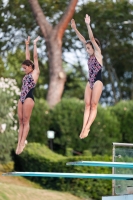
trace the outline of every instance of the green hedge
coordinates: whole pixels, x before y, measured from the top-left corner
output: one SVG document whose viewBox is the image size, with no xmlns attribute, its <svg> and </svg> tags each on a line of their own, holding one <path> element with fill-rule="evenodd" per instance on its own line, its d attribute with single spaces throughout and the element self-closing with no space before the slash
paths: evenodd
<svg viewBox="0 0 133 200">
<path fill-rule="evenodd" d="M 101 173 L 105 174 L 107 173 L 111 173 L 111 169 L 110 168 L 98 167 L 91 167 L 71 166 L 67 166 L 66 163 L 71 161 L 88 160 L 111 161 L 111 157 L 105 156 L 98 156 L 98 155 L 94 157 L 90 156 L 82 156 L 70 157 L 68 158 L 55 153 L 51 151 L 44 145 L 43 145 L 36 143 L 30 143 L 21 155 L 15 157 L 15 170 L 17 171 L 46 172 L 59 172 L 80 173 Z M 83 197 L 88 197 L 92 198 L 96 200 L 100 200 L 102 196 L 111 195 L 111 180 L 89 179 L 82 179 L 76 178 L 78 179 L 60 178 L 48 178 L 34 177 L 29 178 L 33 181 L 37 182 L 43 186 L 44 188 L 63 191 L 68 191 L 75 194 L 75 195 Z"/>
<path fill-rule="evenodd" d="M 112 142 L 126 142 L 131 143 L 133 140 L 133 135 L 132 133 L 133 125 L 132 121 L 133 117 L 133 101 L 122 101 L 114 106 L 110 107 L 106 107 L 98 106 L 98 111 L 97 116 L 94 122 L 91 127 L 91 130 L 89 135 L 86 139 L 82 140 L 79 139 L 79 135 L 82 128 L 83 117 L 84 111 L 84 102 L 78 99 L 74 98 L 69 99 L 63 98 L 52 110 L 49 108 L 45 100 L 41 99 L 36 101 L 35 107 L 32 114 L 31 119 L 31 125 L 30 132 L 28 136 L 28 141 L 33 142 L 35 141 L 40 143 L 47 144 L 48 143 L 46 135 L 47 130 L 54 130 L 55 132 L 54 147 L 54 151 L 61 154 L 66 155 L 67 154 L 66 149 L 71 148 L 76 152 L 82 153 L 86 150 L 90 151 L 94 155 L 98 154 L 102 155 L 107 154 L 111 155 L 112 151 Z"/>
<path fill-rule="evenodd" d="M 43 99 L 35 99 L 35 108 L 34 106 L 30 122 L 30 130 L 28 136 L 28 141 L 30 142 L 34 142 L 34 141 L 45 144 L 47 143 L 47 136 L 46 134 L 48 129 L 49 131 L 50 121 L 49 108 L 47 102 Z"/>
<path fill-rule="evenodd" d="M 101 107 L 99 104 L 98 108 L 98 111 L 97 116 L 93 124 L 92 125 L 91 130 L 89 135 L 86 139 L 82 140 L 79 139 L 79 135 L 81 131 L 82 127 L 83 118 L 84 112 L 84 102 L 80 100 L 72 98 L 70 99 L 62 99 L 62 101 L 54 107 L 54 108 L 50 113 L 51 117 L 50 129 L 54 130 L 56 134 L 55 136 L 54 143 L 60 145 L 60 152 L 59 151 L 58 149 L 55 149 L 59 154 L 61 152 L 63 155 L 66 149 L 67 148 L 71 148 L 75 150 L 75 151 L 82 152 L 85 150 L 87 150 L 91 151 L 93 155 L 99 154 L 103 155 L 106 154 L 110 154 L 111 156 L 112 150 L 112 142 L 119 141 L 121 140 L 120 128 L 120 124 L 115 114 L 110 109 Z M 64 147 L 64 152 L 63 150 Z"/>
<path fill-rule="evenodd" d="M 120 130 L 121 136 L 121 140 L 119 140 L 119 142 L 132 143 L 133 141 L 133 101 L 121 101 L 114 106 L 110 108 L 112 114 L 116 116 L 120 124 Z"/>
<path fill-rule="evenodd" d="M 84 105 L 83 101 L 80 100 L 75 98 L 70 98 L 72 99 L 62 99 L 60 103 L 59 103 L 50 111 L 51 119 L 50 129 L 54 130 L 56 134 L 55 133 L 55 137 L 54 142 L 56 147 L 57 144 L 57 148 L 55 150 L 59 153 L 65 154 L 66 148 L 70 148 L 69 147 L 79 151 L 84 150 L 84 145 L 81 141 L 80 145 L 78 142 L 82 140 L 79 140 L 79 134 L 81 130 L 82 126 L 83 117 Z M 59 148 L 58 146 L 59 144 Z"/>
</svg>

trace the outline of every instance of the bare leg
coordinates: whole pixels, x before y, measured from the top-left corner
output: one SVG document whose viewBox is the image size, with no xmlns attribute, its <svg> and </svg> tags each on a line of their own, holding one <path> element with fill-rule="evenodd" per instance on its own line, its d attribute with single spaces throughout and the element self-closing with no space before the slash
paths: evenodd
<svg viewBox="0 0 133 200">
<path fill-rule="evenodd" d="M 31 115 L 33 107 L 34 107 L 34 102 L 31 98 L 27 98 L 24 102 L 23 107 L 23 131 L 22 136 L 20 142 L 18 153 L 19 154 L 22 152 L 25 146 L 25 141 L 27 137 L 29 130 L 30 126 L 29 125 Z"/>
<path fill-rule="evenodd" d="M 85 89 L 84 99 L 85 103 L 85 108 L 83 121 L 83 125 L 82 130 L 80 134 L 80 137 L 81 139 L 86 125 L 89 118 L 90 112 L 90 105 L 91 99 L 92 91 L 90 87 L 89 82 L 88 82 Z"/>
<path fill-rule="evenodd" d="M 95 119 L 97 114 L 97 108 L 100 97 L 102 92 L 103 86 L 102 82 L 100 81 L 96 81 L 93 87 L 92 94 L 91 103 L 90 114 L 89 119 L 82 135 L 82 136 L 81 140 L 82 139 L 88 136 L 88 133 L 90 129 L 90 127 Z"/>
<path fill-rule="evenodd" d="M 23 117 L 23 113 L 22 109 L 23 105 L 19 99 L 18 104 L 18 113 L 19 125 L 19 129 L 18 138 L 18 142 L 16 150 L 16 155 L 18 152 L 18 150 L 19 146 L 23 131 L 23 119 L 22 115 Z"/>
</svg>

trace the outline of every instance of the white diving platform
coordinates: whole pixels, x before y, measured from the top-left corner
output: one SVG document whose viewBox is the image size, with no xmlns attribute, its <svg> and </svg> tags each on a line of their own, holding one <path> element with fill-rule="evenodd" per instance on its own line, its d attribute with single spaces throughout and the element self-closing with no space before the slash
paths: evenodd
<svg viewBox="0 0 133 200">
<path fill-rule="evenodd" d="M 102 200 L 133 200 L 133 195 L 122 195 L 118 196 L 108 196 L 102 197 Z"/>
<path fill-rule="evenodd" d="M 133 175 L 131 174 L 96 174 L 80 173 L 64 173 L 48 172 L 11 172 L 2 174 L 4 176 L 24 176 L 45 177 L 53 177 L 62 178 L 60 177 L 67 178 L 80 178 L 97 179 L 111 179 L 128 180 L 133 180 Z"/>
<path fill-rule="evenodd" d="M 133 163 L 129 162 L 108 162 L 94 161 L 78 161 L 76 162 L 70 162 L 66 163 L 66 165 L 70 165 L 81 166 L 92 166 L 105 167 L 109 167 L 124 168 L 133 168 Z"/>
</svg>

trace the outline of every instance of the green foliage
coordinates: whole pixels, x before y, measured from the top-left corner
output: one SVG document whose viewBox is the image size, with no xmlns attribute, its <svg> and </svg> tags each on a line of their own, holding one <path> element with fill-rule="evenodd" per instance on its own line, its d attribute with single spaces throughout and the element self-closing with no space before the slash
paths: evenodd
<svg viewBox="0 0 133 200">
<path fill-rule="evenodd" d="M 52 152 L 46 147 L 43 145 L 33 143 L 29 144 L 25 150 L 20 156 L 16 156 L 15 161 L 15 170 L 19 171 L 44 172 L 56 172 L 77 173 L 111 173 L 111 168 L 99 167 L 89 167 L 71 166 L 67 166 L 66 164 L 67 162 L 83 160 L 94 160 L 111 161 L 111 157 L 107 156 L 87 156 L 85 157 L 81 156 L 71 157 L 67 158 L 59 155 Z M 69 191 L 73 193 L 78 196 L 85 197 L 90 197 L 96 200 L 100 200 L 102 196 L 111 195 L 111 181 L 109 180 L 87 179 L 82 179 L 76 178 L 78 179 L 58 178 L 44 178 L 32 177 L 31 180 L 39 183 L 40 184 L 45 188 L 64 191 Z"/>
<path fill-rule="evenodd" d="M 83 102 L 75 98 L 67 99 L 63 98 L 60 103 L 54 107 L 50 114 L 51 116 L 51 122 L 50 129 L 55 131 L 55 138 L 54 142 L 57 144 L 61 145 L 62 150 L 65 151 L 66 147 L 70 147 L 73 148 L 75 143 L 77 142 L 79 132 L 80 132 L 82 125 L 82 117 L 83 117 L 81 113 L 83 113 Z"/>
<path fill-rule="evenodd" d="M 78 65 L 74 65 L 71 69 L 70 71 L 67 65 L 65 65 L 65 69 L 67 76 L 67 82 L 66 80 L 63 96 L 65 98 L 75 98 L 84 99 L 84 92 L 86 85 L 87 80 L 85 74 L 86 73 L 83 68 L 82 66 Z"/>
<path fill-rule="evenodd" d="M 34 141 L 47 144 L 47 136 L 46 134 L 49 129 L 50 124 L 50 120 L 49 109 L 47 102 L 43 99 L 35 99 L 35 106 L 32 113 L 30 124 L 30 130 L 28 138 L 28 141 L 32 142 Z"/>
<path fill-rule="evenodd" d="M 16 106 L 15 103 L 16 103 L 15 98 L 17 97 L 16 95 L 16 91 L 14 90 L 18 89 L 15 85 L 15 84 L 14 80 L 1 78 L 0 81 L 0 103 L 1 107 L 0 112 L 0 129 L 2 124 L 6 124 L 6 129 L 5 131 L 1 129 L 0 130 L 0 162 L 3 163 L 9 162 L 12 158 L 11 157 L 11 151 L 14 147 L 16 140 L 16 132 L 13 130 L 15 130 L 16 122 L 14 115 L 15 115 Z"/>
<path fill-rule="evenodd" d="M 0 78 L 4 72 L 4 63 L 1 57 L 0 58 Z"/>
<path fill-rule="evenodd" d="M 97 117 L 92 125 L 90 133 L 88 137 L 84 140 L 79 140 L 79 136 L 82 126 L 84 111 L 84 102 L 80 100 L 72 98 L 70 99 L 62 99 L 62 101 L 57 105 L 53 109 L 50 114 L 51 116 L 51 120 L 50 129 L 54 130 L 56 133 L 54 143 L 60 145 L 60 150 L 56 150 L 64 154 L 66 148 L 69 147 L 73 149 L 78 152 L 83 152 L 84 150 L 88 150 L 92 152 L 94 154 L 111 154 L 112 150 L 112 142 L 121 140 L 120 127 L 119 121 L 118 121 L 116 116 L 107 108 L 103 108 L 99 104 Z"/>
<path fill-rule="evenodd" d="M 73 154 L 73 149 L 71 148 L 66 148 L 66 155 L 67 157 L 71 157 Z"/>
<path fill-rule="evenodd" d="M 65 158 L 64 156 L 57 154 L 52 151 L 46 146 L 42 144 L 38 143 L 29 143 L 26 148 L 26 151 L 23 151 L 25 152 L 21 155 L 25 154 L 26 156 L 27 152 L 29 155 L 32 155 L 36 157 L 39 155 L 43 158 L 48 159 L 49 159 L 50 156 L 51 161 L 57 161 L 57 160 Z M 26 154 L 24 153 L 26 152 Z"/>
<path fill-rule="evenodd" d="M 112 151 L 112 142 L 117 141 L 121 141 L 120 123 L 115 114 L 110 111 L 109 107 L 102 108 L 99 104 L 97 116 L 93 124 L 89 135 L 88 138 L 89 145 L 93 153 L 98 154 L 106 154 L 106 153 L 111 155 Z"/>
<path fill-rule="evenodd" d="M 22 69 L 22 66 L 21 65 L 25 58 L 25 55 L 23 51 L 19 49 L 15 52 L 17 53 L 11 53 L 9 52 L 7 56 L 7 62 L 5 63 L 6 67 L 5 65 L 4 77 L 9 78 L 15 79 L 19 88 L 21 87 L 22 83 L 22 79 L 24 75 L 24 73 Z"/>
<path fill-rule="evenodd" d="M 91 151 L 87 150 L 84 150 L 83 152 L 83 156 L 92 156 L 92 155 Z"/>
<path fill-rule="evenodd" d="M 8 120 L 9 125 L 11 122 L 11 120 L 8 116 L 9 109 L 9 105 L 13 104 L 12 103 L 12 100 L 8 97 L 10 96 L 0 88 L 0 98 L 1 96 L 0 101 L 1 106 L 2 104 L 0 111 L 0 123 L 3 124 L 1 123 L 6 123 Z"/>
<path fill-rule="evenodd" d="M 133 98 L 132 85 L 132 65 L 133 61 L 132 42 L 132 18 L 133 2 L 125 0 L 121 1 L 103 0 L 104 1 L 99 0 L 97 1 L 90 1 L 84 2 L 76 9 L 74 17 L 77 23 L 77 27 L 83 36 L 88 40 L 88 34 L 84 20 L 85 13 L 88 13 L 91 17 L 91 23 L 94 34 L 100 40 L 102 48 L 102 52 L 104 60 L 103 74 L 104 88 L 101 100 L 103 103 L 113 104 L 120 99 L 127 99 Z M 42 36 L 41 32 L 34 19 L 29 3 L 25 0 L 18 1 L 12 0 L 7 3 L 6 6 L 1 5 L 1 15 L 0 19 L 1 25 L 1 31 L 4 36 L 4 39 L 0 41 L 1 53 L 4 54 L 6 50 L 16 50 L 19 44 L 22 51 L 25 47 L 24 40 L 30 34 L 32 38 L 36 35 Z M 70 76 L 68 71 L 68 81 L 66 84 L 64 92 L 64 97 L 74 97 L 83 98 L 83 91 L 84 81 L 87 76 L 83 73 L 81 61 L 82 60 L 78 55 L 78 51 L 82 52 L 83 48 L 80 42 L 77 42 L 77 37 L 74 31 L 73 31 L 69 25 L 63 39 L 63 52 L 72 52 L 77 58 L 76 62 L 77 66 L 73 66 L 71 65 L 74 70 Z M 50 0 L 38 0 L 47 19 L 53 26 L 58 23 L 70 1 L 63 1 L 58 0 L 54 1 Z M 48 84 L 48 73 L 46 74 L 42 69 L 42 79 L 38 85 L 42 85 L 37 91 L 36 97 L 42 96 L 46 97 L 46 90 L 42 90 L 43 87 L 42 80 Z M 47 62 L 47 56 L 45 50 L 45 44 L 43 38 L 39 45 L 41 60 Z M 70 63 L 70 59 L 64 62 Z M 78 72 L 82 76 L 78 78 Z M 12 39 L 9 41 L 9 34 Z M 73 76 L 75 71 L 76 77 Z"/>
<path fill-rule="evenodd" d="M 0 163 L 6 163 L 12 160 L 11 152 L 14 147 L 16 140 L 15 142 L 16 136 L 16 135 L 14 131 L 10 131 L 9 133 L 9 129 L 7 132 L 7 129 L 4 133 L 0 133 Z"/>
<path fill-rule="evenodd" d="M 79 135 L 82 128 L 83 117 L 84 113 L 84 102 L 75 98 L 67 99 L 63 98 L 62 101 L 51 110 L 49 108 L 45 100 L 41 99 L 35 99 L 35 106 L 31 118 L 30 127 L 30 131 L 28 137 L 28 142 L 39 142 L 44 144 L 48 144 L 48 140 L 46 134 L 49 129 L 55 131 L 55 137 L 53 146 L 55 151 L 64 155 L 76 154 L 93 155 L 100 154 L 102 155 L 107 154 L 111 155 L 112 151 L 112 142 L 126 142 L 131 143 L 133 139 L 132 136 L 132 129 L 133 123 L 132 125 L 133 101 L 125 102 L 121 102 L 112 107 L 106 107 L 98 106 L 98 111 L 97 116 L 91 127 L 89 135 L 86 139 L 80 140 Z"/>
<path fill-rule="evenodd" d="M 13 171 L 14 169 L 14 162 L 12 161 L 2 164 L 0 164 L 0 172 L 4 172 L 4 173 Z"/>
<path fill-rule="evenodd" d="M 111 111 L 117 118 L 120 124 L 120 131 L 122 138 L 118 141 L 120 142 L 131 143 L 133 140 L 133 136 L 132 132 L 133 128 L 133 101 L 120 101 L 120 102 L 115 105 L 116 106 L 111 107 Z"/>
</svg>

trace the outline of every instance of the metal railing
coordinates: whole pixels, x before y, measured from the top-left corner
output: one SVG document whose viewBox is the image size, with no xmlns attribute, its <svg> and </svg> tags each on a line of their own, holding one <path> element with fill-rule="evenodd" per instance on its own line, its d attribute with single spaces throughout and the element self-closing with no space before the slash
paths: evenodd
<svg viewBox="0 0 133 200">
<path fill-rule="evenodd" d="M 121 143 L 113 142 L 112 145 L 113 145 L 112 152 L 112 162 L 116 161 L 115 160 L 115 156 L 116 158 L 115 153 L 115 148 L 116 146 L 127 147 L 133 147 L 133 144 L 129 143 Z M 112 180 L 112 194 L 114 197 L 115 193 L 115 180 Z M 114 167 L 112 167 L 112 174 L 114 174 L 115 170 L 114 172 Z M 120 158 L 121 158 L 121 155 L 116 156 Z"/>
</svg>

